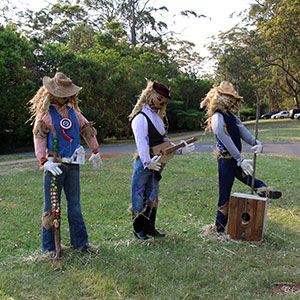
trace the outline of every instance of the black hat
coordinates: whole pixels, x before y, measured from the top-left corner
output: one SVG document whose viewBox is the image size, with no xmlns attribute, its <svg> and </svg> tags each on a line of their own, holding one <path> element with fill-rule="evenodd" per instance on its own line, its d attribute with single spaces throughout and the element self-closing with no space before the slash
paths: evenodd
<svg viewBox="0 0 300 300">
<path fill-rule="evenodd" d="M 170 89 L 165 85 L 161 83 L 154 81 L 153 86 L 153 88 L 156 92 L 169 99 L 171 99 L 170 93 Z"/>
</svg>

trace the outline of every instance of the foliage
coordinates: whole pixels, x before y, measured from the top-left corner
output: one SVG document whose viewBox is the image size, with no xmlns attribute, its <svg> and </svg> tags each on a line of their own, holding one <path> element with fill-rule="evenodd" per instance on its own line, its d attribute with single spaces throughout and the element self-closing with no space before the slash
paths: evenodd
<svg viewBox="0 0 300 300">
<path fill-rule="evenodd" d="M 0 90 L 0 138 L 2 141 L 6 141 L 0 151 L 5 151 L 5 148 L 13 145 L 18 146 L 28 142 L 26 138 L 30 132 L 29 126 L 23 126 L 29 117 L 28 111 L 25 109 L 28 98 L 32 96 L 35 90 L 35 85 L 31 79 L 31 69 L 34 63 L 34 57 L 30 45 L 26 39 L 16 32 L 15 28 L 11 26 L 0 26 L 0 77 L 1 81 Z"/>
<path fill-rule="evenodd" d="M 248 108 L 250 109 L 242 109 L 241 112 L 241 120 L 244 121 L 255 120 L 256 118 L 256 110 L 252 108 Z"/>
<path fill-rule="evenodd" d="M 94 121 L 98 132 L 98 138 L 101 142 L 104 137 L 115 137 L 119 138 L 131 136 L 131 131 L 128 116 L 136 102 L 138 96 L 146 84 L 145 78 L 162 82 L 171 87 L 176 100 L 185 104 L 180 109 L 184 112 L 190 109 L 198 109 L 199 95 L 204 95 L 207 91 L 210 82 L 197 79 L 197 71 L 200 67 L 201 57 L 193 51 L 194 44 L 185 41 L 181 41 L 174 38 L 172 43 L 168 43 L 169 32 L 165 37 L 166 24 L 157 20 L 153 15 L 157 12 L 168 12 L 166 7 L 156 8 L 151 6 L 147 1 L 137 0 L 131 1 L 107 0 L 60 1 L 35 12 L 11 6 L 9 0 L 5 0 L 7 3 L 0 4 L 0 10 L 5 22 L 14 23 L 16 36 L 19 40 L 14 44 L 23 43 L 25 52 L 30 54 L 30 67 L 26 66 L 15 78 L 21 77 L 20 83 L 23 87 L 15 99 L 18 103 L 19 114 L 23 117 L 10 119 L 11 126 L 18 135 L 18 141 L 31 144 L 32 138 L 30 123 L 23 125 L 28 116 L 28 111 L 25 104 L 33 95 L 41 84 L 43 76 L 53 76 L 58 71 L 64 72 L 77 84 L 83 87 L 80 96 L 81 100 L 80 106 L 84 114 L 89 120 Z M 174 130 L 181 128 L 186 129 L 190 127 L 190 123 L 178 121 L 179 114 L 175 113 L 170 105 L 167 112 L 171 116 L 172 124 L 170 128 Z M 24 56 L 22 60 L 12 62 L 16 70 L 27 64 L 28 57 Z M 201 17 L 192 11 L 184 11 L 184 16 Z M 0 123 L 7 115 L 7 111 L 3 110 L 0 116 Z M 5 52 L 12 46 L 11 54 L 15 52 L 13 46 L 7 43 Z M 173 51 L 169 46 L 176 47 L 180 45 L 179 49 Z M 133 42 L 133 28 L 135 32 L 135 42 Z M 4 100 L 2 104 L 9 108 Z M 16 32 L 22 32 L 27 38 L 22 35 Z M 16 75 L 12 71 L 11 78 Z"/>
<path fill-rule="evenodd" d="M 199 111 L 199 106 L 201 101 L 209 91 L 212 85 L 208 80 L 203 80 L 189 77 L 185 76 L 186 77 L 177 77 L 172 80 L 171 84 L 172 84 L 171 88 L 172 98 L 173 100 L 169 101 L 167 112 L 167 114 L 169 121 L 169 130 L 184 129 L 192 130 L 194 129 L 198 129 L 202 127 L 204 123 L 204 113 Z"/>
<path fill-rule="evenodd" d="M 270 68 L 277 76 L 277 83 L 282 91 L 288 95 L 294 97 L 295 107 L 299 108 L 298 95 L 300 91 L 299 53 L 300 44 L 299 31 L 299 20 L 300 10 L 298 1 L 290 0 L 265 0 L 264 2 L 253 5 L 249 13 L 249 18 L 258 30 L 261 44 L 260 53 L 261 62 Z"/>
<path fill-rule="evenodd" d="M 236 26 L 227 32 L 220 34 L 218 40 L 211 43 L 210 50 L 212 54 L 218 61 L 217 77 L 222 80 L 226 79 L 232 81 L 239 89 L 249 107 L 254 107 L 257 101 L 267 103 L 270 111 L 278 109 L 290 109 L 294 107 L 299 107 L 298 98 L 300 85 L 299 76 L 299 47 L 300 43 L 299 32 L 299 19 L 300 13 L 298 1 L 288 0 L 266 0 L 262 1 L 258 1 L 250 6 L 243 27 Z M 282 100 L 293 96 L 294 104 L 290 107 L 284 107 Z"/>
<path fill-rule="evenodd" d="M 205 114 L 204 112 L 200 112 L 199 110 L 190 109 L 186 111 L 180 110 L 175 111 L 176 117 L 178 118 L 178 122 L 177 124 L 179 128 L 185 128 L 189 130 L 194 130 L 202 128 L 204 125 L 205 118 Z"/>
</svg>

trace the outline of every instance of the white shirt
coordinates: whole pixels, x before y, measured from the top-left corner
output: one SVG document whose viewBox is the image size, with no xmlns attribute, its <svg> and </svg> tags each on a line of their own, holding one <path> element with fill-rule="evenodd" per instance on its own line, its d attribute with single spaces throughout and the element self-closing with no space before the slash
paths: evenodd
<svg viewBox="0 0 300 300">
<path fill-rule="evenodd" d="M 148 122 L 146 118 L 143 114 L 139 114 L 135 116 L 131 124 L 134 135 L 137 148 L 139 156 L 145 168 L 149 166 L 151 161 L 150 152 L 149 138 L 148 131 Z M 151 121 L 160 134 L 163 135 L 166 133 L 163 121 L 159 115 L 155 111 L 150 108 L 148 104 L 144 104 L 142 111 L 144 113 L 148 116 Z M 166 137 L 164 140 L 165 141 L 169 140 Z"/>
<path fill-rule="evenodd" d="M 243 160 L 240 152 L 237 148 L 229 135 L 225 133 L 224 128 L 225 124 L 223 115 L 218 112 L 215 112 L 212 117 L 211 125 L 212 127 L 213 132 L 219 139 L 223 144 L 231 155 L 237 160 L 237 164 L 240 165 L 241 161 Z M 243 140 L 250 145 L 254 146 L 256 143 L 255 137 L 251 134 L 238 117 L 234 115 L 236 122 L 237 127 L 238 127 L 241 139 Z"/>
</svg>

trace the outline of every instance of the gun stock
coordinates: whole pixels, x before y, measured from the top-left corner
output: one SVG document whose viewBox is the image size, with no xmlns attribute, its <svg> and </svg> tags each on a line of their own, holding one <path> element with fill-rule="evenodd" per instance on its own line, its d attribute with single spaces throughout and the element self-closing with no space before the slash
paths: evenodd
<svg viewBox="0 0 300 300">
<path fill-rule="evenodd" d="M 151 152 L 153 156 L 158 155 L 156 156 L 161 156 L 159 162 L 164 163 L 166 162 L 174 156 L 174 151 L 176 151 L 176 150 L 184 147 L 185 145 L 185 143 L 183 142 L 174 146 L 173 147 L 170 141 L 167 141 L 159 145 L 155 146 L 151 148 Z M 194 137 L 186 141 L 187 144 L 190 144 L 198 140 L 198 139 Z"/>
</svg>

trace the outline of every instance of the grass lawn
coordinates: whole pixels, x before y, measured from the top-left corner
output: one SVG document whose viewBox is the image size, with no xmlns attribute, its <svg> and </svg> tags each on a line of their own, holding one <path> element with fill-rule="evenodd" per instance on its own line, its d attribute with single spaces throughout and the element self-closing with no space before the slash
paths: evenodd
<svg viewBox="0 0 300 300">
<path fill-rule="evenodd" d="M 285 119 L 279 119 L 277 120 L 270 119 L 266 120 L 259 120 L 258 131 L 258 139 L 264 142 L 300 142 L 300 121 L 296 119 L 297 120 Z M 246 127 L 254 134 L 255 121 L 251 121 L 249 122 L 245 122 Z"/>
<path fill-rule="evenodd" d="M 282 199 L 269 201 L 266 233 L 262 242 L 247 242 L 219 239 L 215 236 L 204 236 L 202 232 L 203 226 L 214 222 L 218 197 L 217 164 L 212 154 L 192 154 L 173 158 L 165 168 L 160 186 L 160 206 L 158 212 L 157 228 L 166 232 L 166 238 L 141 241 L 135 239 L 132 233 L 131 215 L 128 210 L 130 203 L 130 185 L 133 161 L 131 157 L 106 159 L 100 169 L 94 170 L 90 162 L 81 168 L 81 195 L 82 207 L 91 243 L 99 247 L 96 255 L 85 254 L 69 248 L 68 227 L 66 217 L 66 200 L 62 198 L 62 243 L 68 247 L 62 253 L 61 260 L 55 263 L 41 254 L 40 221 L 43 204 L 42 175 L 37 162 L 0 166 L 0 299 L 132 299 L 136 300 L 169 299 L 228 299 L 232 300 L 299 299 L 299 295 L 292 291 L 284 296 L 272 292 L 278 282 L 300 282 L 300 235 L 299 158 L 260 155 L 257 160 L 257 176 L 268 184 L 282 191 L 283 195 Z M 236 181 L 233 187 L 233 192 L 250 193 L 249 188 Z"/>
</svg>

